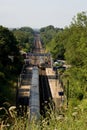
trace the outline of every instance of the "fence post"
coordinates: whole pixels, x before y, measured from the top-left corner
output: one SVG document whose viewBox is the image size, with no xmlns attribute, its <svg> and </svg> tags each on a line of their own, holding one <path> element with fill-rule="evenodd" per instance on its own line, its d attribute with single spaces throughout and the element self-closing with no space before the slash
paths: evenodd
<svg viewBox="0 0 87 130">
<path fill-rule="evenodd" d="M 69 80 L 67 80 L 67 106 L 68 108 L 69 98 Z"/>
</svg>

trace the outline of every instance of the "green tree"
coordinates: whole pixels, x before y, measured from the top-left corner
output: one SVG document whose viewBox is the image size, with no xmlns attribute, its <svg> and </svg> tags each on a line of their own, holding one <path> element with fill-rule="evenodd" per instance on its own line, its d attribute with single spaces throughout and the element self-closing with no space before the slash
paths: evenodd
<svg viewBox="0 0 87 130">
<path fill-rule="evenodd" d="M 85 98 L 87 94 L 87 68 L 86 70 L 87 66 L 87 17 L 85 12 L 81 12 L 83 13 L 78 13 L 76 17 L 75 16 L 70 26 L 66 29 L 65 33 L 68 34 L 67 37 L 66 44 L 64 44 L 66 52 L 65 50 L 65 58 L 67 61 L 71 66 L 72 67 L 68 70 L 69 75 L 72 75 L 69 78 L 70 82 L 70 86 L 72 95 L 75 97 L 80 98 L 80 95 L 84 95 Z"/>
<path fill-rule="evenodd" d="M 32 28 L 28 27 L 22 27 L 18 29 L 13 29 L 14 36 L 15 36 L 18 42 L 18 46 L 19 46 L 21 50 L 28 52 L 32 50 L 32 45 L 34 41 L 34 32 Z"/>
<path fill-rule="evenodd" d="M 45 47 L 48 43 L 49 44 L 50 41 L 55 37 L 56 33 L 62 30 L 63 29 L 57 28 L 53 27 L 55 26 L 50 25 L 49 26 L 41 28 L 40 30 L 40 34 L 42 41 L 42 42 L 44 45 Z"/>
<path fill-rule="evenodd" d="M 2 65 L 6 67 L 5 68 L 10 64 L 11 64 L 12 59 L 8 57 L 12 56 L 14 59 L 12 60 L 16 60 L 15 59 L 19 54 L 19 50 L 17 46 L 18 44 L 12 32 L 8 30 L 8 29 L 1 26 L 0 27 L 0 60 Z"/>
<path fill-rule="evenodd" d="M 14 86 L 13 88 L 14 84 L 13 86 L 14 81 L 14 77 L 16 77 L 15 80 L 17 77 L 17 76 L 19 73 L 22 66 L 22 61 L 21 56 L 19 52 L 18 43 L 16 40 L 16 39 L 11 31 L 10 31 L 6 28 L 2 26 L 0 26 L 0 105 L 3 101 L 7 101 L 9 98 L 11 101 L 14 97 L 13 93 L 14 91 Z M 12 99 L 10 99 L 11 97 Z"/>
</svg>

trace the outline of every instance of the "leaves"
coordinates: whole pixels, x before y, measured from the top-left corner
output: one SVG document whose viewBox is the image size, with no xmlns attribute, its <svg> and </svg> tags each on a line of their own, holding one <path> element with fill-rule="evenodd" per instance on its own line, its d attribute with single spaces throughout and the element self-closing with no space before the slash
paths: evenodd
<svg viewBox="0 0 87 130">
<path fill-rule="evenodd" d="M 19 46 L 21 50 L 23 50 L 27 52 L 31 51 L 33 42 L 34 42 L 34 33 L 33 29 L 32 29 L 28 27 L 24 27 L 17 29 L 13 29 L 13 33 L 16 38 L 18 42 L 18 46 Z"/>
<path fill-rule="evenodd" d="M 54 28 L 51 27 L 43 28 L 41 33 L 43 37 L 42 37 L 46 44 L 46 49 L 51 52 L 52 55 L 54 59 L 65 59 L 68 64 L 72 66 L 71 67 L 68 71 L 68 74 L 72 76 L 68 77 L 70 81 L 70 92 L 72 97 L 77 97 L 77 94 L 84 94 L 84 97 L 86 97 L 87 89 L 87 55 L 87 17 L 86 12 L 82 12 L 80 13 L 79 13 L 73 18 L 70 26 L 63 29 L 59 31 Z M 51 39 L 49 36 L 51 32 Z M 52 28 L 54 31 L 55 33 L 52 32 Z M 64 78 L 64 80 L 67 80 L 67 78 Z M 47 40 L 44 39 L 47 38 Z M 66 84 L 65 85 L 66 87 Z"/>
</svg>

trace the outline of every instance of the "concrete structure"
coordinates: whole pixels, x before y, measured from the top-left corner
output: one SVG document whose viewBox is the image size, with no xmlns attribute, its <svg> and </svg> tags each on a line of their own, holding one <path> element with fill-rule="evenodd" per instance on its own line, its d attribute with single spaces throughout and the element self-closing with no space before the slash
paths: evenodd
<svg viewBox="0 0 87 130">
<path fill-rule="evenodd" d="M 63 90 L 60 83 L 59 82 L 58 77 L 56 75 L 55 70 L 54 72 L 52 68 L 46 68 L 46 74 L 48 78 L 50 88 L 52 95 L 52 97 L 56 107 L 59 107 L 62 103 L 64 100 L 64 98 L 63 93 L 64 95 Z"/>
</svg>

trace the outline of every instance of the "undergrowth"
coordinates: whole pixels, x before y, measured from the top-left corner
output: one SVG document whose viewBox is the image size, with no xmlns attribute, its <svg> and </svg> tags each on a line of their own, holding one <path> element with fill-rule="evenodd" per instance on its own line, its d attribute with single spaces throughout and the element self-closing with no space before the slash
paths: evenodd
<svg viewBox="0 0 87 130">
<path fill-rule="evenodd" d="M 58 109 L 54 111 L 48 112 L 50 111 L 47 111 L 46 116 L 45 118 L 41 117 L 40 120 L 37 121 L 33 119 L 31 122 L 30 122 L 28 118 L 22 117 L 14 118 L 14 119 L 13 123 L 8 125 L 4 130 L 86 130 L 87 128 L 87 100 L 85 99 L 81 101 L 76 105 L 75 103 L 73 106 L 73 102 L 72 99 L 69 103 L 68 109 L 65 105 Z"/>
</svg>

